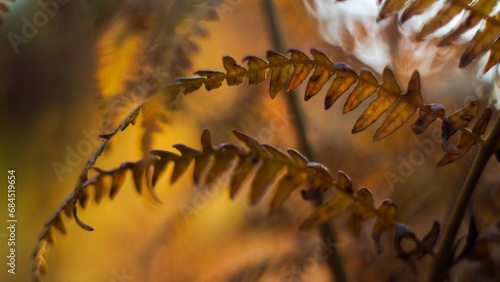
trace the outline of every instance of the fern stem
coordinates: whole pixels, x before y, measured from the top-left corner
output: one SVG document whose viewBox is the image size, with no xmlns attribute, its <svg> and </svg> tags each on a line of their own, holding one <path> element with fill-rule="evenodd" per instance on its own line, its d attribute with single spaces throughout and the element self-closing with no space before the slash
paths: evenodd
<svg viewBox="0 0 500 282">
<path fill-rule="evenodd" d="M 314 151 L 307 138 L 305 119 L 299 103 L 297 99 L 298 95 L 294 90 L 285 97 L 289 108 L 295 116 L 294 124 L 301 149 L 305 153 L 309 160 L 317 160 Z M 320 234 L 325 242 L 333 244 L 334 248 L 327 260 L 331 271 L 337 282 L 343 282 L 347 281 L 345 270 L 341 257 L 337 250 L 338 242 L 336 233 L 328 220 L 320 226 Z M 272 0 L 263 0 L 264 9 L 269 21 L 271 39 L 274 49 L 282 53 L 286 53 L 286 44 L 279 26 L 278 18 L 274 4 Z M 321 196 L 315 203 L 319 207 L 323 201 Z"/>
<path fill-rule="evenodd" d="M 305 120 L 304 116 L 299 103 L 297 99 L 297 95 L 295 89 L 286 95 L 286 99 L 288 106 L 295 116 L 295 125 L 301 149 L 306 155 L 310 160 L 316 160 L 315 153 L 307 139 Z M 271 33 L 270 32 L 273 48 L 280 53 L 285 53 L 287 48 L 281 32 L 277 16 L 276 10 L 274 4 L 272 0 L 264 0 L 263 4 L 268 17 Z"/>
<path fill-rule="evenodd" d="M 474 161 L 460 192 L 458 199 L 455 204 L 450 220 L 445 231 L 441 245 L 433 263 L 428 281 L 431 282 L 437 282 L 443 280 L 447 271 L 451 257 L 451 250 L 454 244 L 456 236 L 462 222 L 470 199 L 482 173 L 489 160 L 493 154 L 500 139 L 500 115 L 496 120 L 492 131 L 481 147 Z"/>
</svg>

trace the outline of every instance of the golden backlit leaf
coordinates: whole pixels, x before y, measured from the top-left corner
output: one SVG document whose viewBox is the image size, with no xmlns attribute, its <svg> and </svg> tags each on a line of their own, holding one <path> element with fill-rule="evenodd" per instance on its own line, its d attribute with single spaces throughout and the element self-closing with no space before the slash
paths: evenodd
<svg viewBox="0 0 500 282">
<path fill-rule="evenodd" d="M 478 136 L 482 136 L 486 131 L 487 127 L 492 115 L 492 109 L 489 107 L 487 107 L 483 112 L 480 118 L 479 119 L 476 123 L 473 129 L 473 133 L 477 135 Z"/>
<path fill-rule="evenodd" d="M 200 70 L 202 71 L 198 71 L 194 72 L 194 74 L 205 78 L 203 82 L 205 84 L 205 88 L 209 91 L 215 89 L 220 88 L 225 78 L 225 73 L 219 71 L 205 70 Z"/>
<path fill-rule="evenodd" d="M 90 193 L 88 189 L 83 189 L 80 194 L 78 200 L 79 203 L 82 208 L 84 209 L 86 208 L 90 198 Z"/>
<path fill-rule="evenodd" d="M 67 217 L 71 217 L 72 215 L 72 203 L 70 200 L 64 207 L 64 212 Z"/>
<path fill-rule="evenodd" d="M 307 174 L 297 168 L 307 168 L 307 159 L 301 154 L 297 151 L 293 149 L 288 149 L 287 151 L 293 160 L 293 164 L 287 166 L 287 174 L 279 180 L 275 193 L 270 203 L 269 211 L 272 213 L 276 211 L 295 189 L 305 182 L 307 178 Z"/>
<path fill-rule="evenodd" d="M 362 187 L 357 190 L 356 197 L 356 205 L 355 209 L 351 214 L 348 219 L 347 223 L 350 228 L 356 236 L 359 236 L 361 231 L 361 222 L 365 221 L 375 216 L 373 210 L 375 210 L 373 206 L 373 199 L 370 191 L 366 187 Z"/>
<path fill-rule="evenodd" d="M 353 189 L 352 184 L 350 179 L 343 171 L 339 171 L 338 174 L 338 178 L 336 184 L 337 188 L 347 192 L 351 194 L 353 193 Z"/>
<path fill-rule="evenodd" d="M 271 98 L 274 99 L 279 92 L 283 89 L 287 82 L 290 70 L 292 66 L 291 64 L 286 64 L 290 60 L 285 56 L 281 54 L 272 51 L 267 51 L 267 58 L 269 61 L 269 63 L 271 74 L 269 92 Z"/>
<path fill-rule="evenodd" d="M 500 63 L 500 39 L 497 39 L 493 45 L 491 47 L 490 54 L 488 59 L 483 70 L 483 74 L 484 74 L 493 67 L 499 63 Z"/>
<path fill-rule="evenodd" d="M 237 130 L 233 130 L 233 134 L 241 141 L 244 143 L 251 149 L 259 156 L 267 156 L 268 152 L 260 145 L 258 141 L 246 134 Z"/>
<path fill-rule="evenodd" d="M 405 5 L 407 1 L 408 0 L 386 0 L 383 5 L 379 12 L 377 20 L 378 21 L 382 20 L 400 11 Z"/>
<path fill-rule="evenodd" d="M 470 13 L 453 31 L 445 35 L 439 42 L 437 46 L 442 47 L 450 45 L 455 41 L 460 38 L 460 36 L 474 27 L 478 24 L 479 24 L 482 19 L 483 18 L 475 15 L 476 14 Z"/>
<path fill-rule="evenodd" d="M 291 55 L 291 62 L 293 62 L 293 70 L 287 88 L 287 92 L 291 91 L 298 87 L 306 78 L 313 68 L 313 66 L 309 64 L 304 64 L 304 62 L 309 62 L 310 60 L 308 56 L 299 50 L 292 49 L 288 51 Z"/>
<path fill-rule="evenodd" d="M 119 169 L 112 173 L 112 182 L 109 194 L 110 199 L 114 199 L 114 198 L 119 191 L 119 190 L 122 186 L 125 180 L 125 170 L 121 169 Z"/>
<path fill-rule="evenodd" d="M 333 198 L 325 204 L 320 207 L 313 212 L 298 228 L 303 229 L 313 227 L 318 225 L 326 221 L 333 216 L 346 209 L 354 203 L 354 201 L 352 197 L 348 195 L 337 190 Z"/>
<path fill-rule="evenodd" d="M 378 216 L 372 230 L 372 237 L 374 241 L 377 253 L 379 253 L 383 250 L 380 244 L 380 239 L 381 235 L 385 230 L 390 228 L 394 226 L 393 219 L 394 221 L 396 210 L 396 206 L 394 202 L 390 200 L 385 200 L 377 210 Z"/>
<path fill-rule="evenodd" d="M 421 29 L 419 33 L 417 34 L 416 38 L 420 41 L 427 37 L 439 29 L 447 24 L 456 16 L 461 13 L 462 7 L 452 4 L 448 2 L 431 20 L 427 21 L 425 25 Z"/>
<path fill-rule="evenodd" d="M 325 97 L 324 104 L 325 110 L 329 109 L 338 98 L 344 93 L 356 82 L 356 78 L 357 74 L 346 64 L 342 63 L 335 63 L 332 70 L 336 72 L 336 76 L 329 88 Z"/>
<path fill-rule="evenodd" d="M 360 73 L 357 85 L 354 89 L 350 94 L 343 108 L 343 112 L 344 114 L 352 110 L 358 106 L 362 102 L 378 90 L 378 81 L 370 70 L 363 68 Z"/>
<path fill-rule="evenodd" d="M 462 21 L 454 30 L 446 35 L 440 42 L 437 46 L 445 46 L 450 44 L 454 41 L 459 38 L 459 36 L 463 34 L 480 23 L 484 15 L 489 15 L 493 10 L 496 4 L 496 1 L 486 0 L 479 0 L 470 4 L 475 12 L 470 12 L 468 16 L 464 19 Z"/>
<path fill-rule="evenodd" d="M 250 201 L 251 204 L 255 204 L 259 201 L 278 173 L 285 166 L 281 163 L 272 161 L 268 161 L 264 160 L 262 166 L 258 169 L 254 178 L 251 186 Z"/>
<path fill-rule="evenodd" d="M 322 165 L 318 163 L 312 162 L 308 162 L 307 166 L 310 172 L 309 177 L 308 190 L 301 190 L 302 197 L 307 200 L 317 199 L 321 194 L 325 191 L 333 187 L 333 180 L 330 173 L 327 168 Z"/>
<path fill-rule="evenodd" d="M 103 176 L 102 174 L 98 175 L 94 184 L 94 199 L 97 204 L 99 204 L 105 196 L 107 192 L 106 189 L 106 187 L 103 182 L 104 181 Z"/>
<path fill-rule="evenodd" d="M 177 149 L 181 153 L 181 157 L 176 159 L 174 162 L 175 163 L 174 168 L 171 179 L 171 184 L 173 184 L 182 176 L 189 166 L 191 162 L 193 159 L 201 154 L 199 151 L 189 147 L 182 144 L 177 144 L 172 146 Z M 194 172 L 193 177 L 194 178 L 199 174 L 195 173 Z"/>
<path fill-rule="evenodd" d="M 230 185 L 230 199 L 234 199 L 240 189 L 243 182 L 252 171 L 255 167 L 259 159 L 254 158 L 254 157 L 250 155 L 241 159 L 235 169 L 231 178 Z"/>
<path fill-rule="evenodd" d="M 41 238 L 38 239 L 42 240 L 46 240 L 47 242 L 47 243 L 51 244 L 55 243 L 55 237 L 52 230 L 51 226 L 47 226 L 44 233 L 42 234 Z"/>
<path fill-rule="evenodd" d="M 381 88 L 379 89 L 377 97 L 371 102 L 356 122 L 352 130 L 352 133 L 356 133 L 361 131 L 365 129 L 374 122 L 397 101 L 398 97 L 394 96 L 400 94 L 401 91 L 392 71 L 388 68 L 385 68 L 383 72 L 383 83 Z"/>
<path fill-rule="evenodd" d="M 144 165 L 142 161 L 140 161 L 136 163 L 132 163 L 127 167 L 132 170 L 132 174 L 133 178 L 134 186 L 139 194 L 141 194 L 142 190 L 144 175 Z"/>
<path fill-rule="evenodd" d="M 266 76 L 269 65 L 267 62 L 257 57 L 253 56 L 248 56 L 243 59 L 243 62 L 248 61 L 248 70 L 245 75 L 249 78 L 249 85 L 257 85 L 262 83 L 266 80 Z"/>
<path fill-rule="evenodd" d="M 404 10 L 400 18 L 400 22 L 403 23 L 410 19 L 411 17 L 422 14 L 424 12 L 433 4 L 435 3 L 435 0 L 415 0 Z"/>
<path fill-rule="evenodd" d="M 203 149 L 203 153 L 194 152 L 195 158 L 195 163 L 193 173 L 193 181 L 195 184 L 199 184 L 203 173 L 210 163 L 211 155 L 210 155 L 214 150 L 211 140 L 210 134 L 208 130 L 204 130 L 201 138 L 201 142 Z"/>
<path fill-rule="evenodd" d="M 51 221 L 51 225 L 55 227 L 57 229 L 62 233 L 65 234 L 67 234 L 66 228 L 62 218 L 60 214 L 61 213 L 56 213 L 53 219 L 49 220 Z"/>
<path fill-rule="evenodd" d="M 237 64 L 236 63 L 235 59 L 229 56 L 224 56 L 223 58 L 223 62 L 224 70 L 225 68 L 227 74 L 226 77 L 227 84 L 230 86 L 238 85 L 242 84 L 245 76 L 246 70 L 246 69 L 242 67 Z"/>
<path fill-rule="evenodd" d="M 304 167 L 307 166 L 308 162 L 309 162 L 306 157 L 296 150 L 294 149 L 287 149 L 287 151 L 294 161 L 296 165 L 300 167 Z"/>
<path fill-rule="evenodd" d="M 33 257 L 35 261 L 35 265 L 36 269 L 41 273 L 36 273 L 39 275 L 42 273 L 45 273 L 47 269 L 46 258 L 47 257 L 49 248 L 48 249 L 48 244 L 47 240 L 43 239 L 39 242 L 39 244 L 33 255 Z M 41 281 L 41 277 L 37 276 L 34 277 L 40 280 L 37 281 Z"/>
<path fill-rule="evenodd" d="M 155 150 L 150 152 L 151 155 L 159 157 L 159 159 L 153 163 L 153 167 L 154 167 L 153 171 L 152 180 L 152 185 L 155 186 L 157 181 L 159 177 L 165 170 L 169 162 L 172 162 L 170 161 L 176 162 L 174 161 L 180 157 L 178 155 L 167 151 Z"/>
<path fill-rule="evenodd" d="M 334 73 L 332 69 L 333 64 L 329 58 L 323 53 L 315 49 L 311 49 L 311 53 L 315 61 L 322 63 L 320 64 L 316 64 L 315 69 L 308 82 L 306 88 L 305 96 L 304 98 L 306 101 L 317 94 L 323 86 L 329 79 Z"/>
<path fill-rule="evenodd" d="M 183 88 L 182 91 L 184 94 L 188 94 L 193 92 L 196 91 L 201 88 L 205 81 L 205 78 L 200 76 L 196 76 L 198 77 L 185 77 L 177 78 L 178 82 L 182 83 Z"/>
<path fill-rule="evenodd" d="M 216 150 L 213 164 L 207 173 L 207 181 L 206 185 L 210 185 L 215 179 L 220 176 L 220 174 L 226 171 L 229 171 L 231 164 L 238 154 L 238 152 L 242 150 L 241 148 L 233 144 L 223 144 L 218 148 L 221 150 Z"/>
<path fill-rule="evenodd" d="M 269 212 L 272 213 L 276 211 L 295 189 L 299 187 L 307 178 L 307 174 L 291 170 L 282 178 L 278 181 L 277 187 L 270 204 Z"/>
<path fill-rule="evenodd" d="M 380 127 L 376 131 L 373 137 L 373 141 L 377 141 L 382 139 L 386 137 L 403 125 L 407 121 L 412 117 L 416 110 L 418 105 L 422 105 L 423 103 L 421 94 L 420 89 L 420 80 L 418 71 L 415 71 L 412 75 L 409 82 L 407 94 L 401 98 L 400 97 L 396 106 L 393 110 L 386 118 Z"/>
<path fill-rule="evenodd" d="M 490 21 L 486 21 L 482 30 L 478 31 L 467 48 L 464 52 L 460 60 L 459 67 L 462 68 L 469 64 L 482 53 L 490 48 L 500 36 L 500 26 L 496 22 Z M 494 20 L 500 20 L 500 13 L 495 16 Z"/>
<path fill-rule="evenodd" d="M 122 19 L 114 19 L 107 30 L 106 29 L 98 42 L 97 52 L 99 57 L 98 66 L 97 80 L 102 97 L 108 97 L 123 93 L 126 89 L 126 84 L 132 77 L 136 76 L 140 67 L 140 60 L 145 42 L 145 35 L 141 29 L 131 29 L 126 21 Z"/>
</svg>

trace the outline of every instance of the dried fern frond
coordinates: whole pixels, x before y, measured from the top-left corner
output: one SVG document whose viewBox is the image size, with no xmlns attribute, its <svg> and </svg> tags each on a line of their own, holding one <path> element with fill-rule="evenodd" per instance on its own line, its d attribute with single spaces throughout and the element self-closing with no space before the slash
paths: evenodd
<svg viewBox="0 0 500 282">
<path fill-rule="evenodd" d="M 301 51 L 292 49 L 289 57 L 272 51 L 267 51 L 267 61 L 254 56 L 248 56 L 243 61 L 248 61 L 248 69 L 237 64 L 234 58 L 226 55 L 223 59 L 223 64 L 226 72 L 210 70 L 195 71 L 196 77 L 178 78 L 177 83 L 166 86 L 164 90 L 168 100 L 174 101 L 180 92 L 186 94 L 196 91 L 204 85 L 207 90 L 212 90 L 221 87 L 224 81 L 230 86 L 242 84 L 247 77 L 250 85 L 262 84 L 266 80 L 268 69 L 270 73 L 270 82 L 269 93 L 272 99 L 283 89 L 290 91 L 296 88 L 303 83 L 311 72 L 306 88 L 304 97 L 306 101 L 317 95 L 328 82 L 333 77 L 324 99 L 324 106 L 325 110 L 329 109 L 338 98 L 345 93 L 350 93 L 343 108 L 344 114 L 354 109 L 373 94 L 377 96 L 367 107 L 356 122 L 352 130 L 353 133 L 362 132 L 382 116 L 385 111 L 392 110 L 373 134 L 373 141 L 381 140 L 391 134 L 405 123 L 419 110 L 419 117 L 412 127 L 414 133 L 419 134 L 425 131 L 431 123 L 438 119 L 442 120 L 442 147 L 448 155 L 438 164 L 442 165 L 462 157 L 476 142 L 482 142 L 481 136 L 484 132 L 491 116 L 489 108 L 485 110 L 477 128 L 472 131 L 466 128 L 470 122 L 478 113 L 479 105 L 477 101 L 472 101 L 464 108 L 448 116 L 445 115 L 444 108 L 438 104 L 425 104 L 422 99 L 419 74 L 416 70 L 411 77 L 407 89 L 404 94 L 393 73 L 389 68 L 385 68 L 382 75 L 382 80 L 380 84 L 374 75 L 369 69 L 362 69 L 358 75 L 348 64 L 340 63 L 334 63 L 323 53 L 315 49 L 311 50 L 313 60 Z M 448 140 L 459 131 L 466 141 L 461 141 L 457 146 Z M 473 144 L 471 145 L 461 144 L 464 142 Z"/>
<path fill-rule="evenodd" d="M 426 22 L 417 35 L 417 40 L 423 40 L 444 26 L 461 13 L 465 13 L 458 24 L 452 30 L 442 37 L 439 46 L 443 46 L 448 45 L 457 39 L 462 35 L 482 22 L 482 26 L 468 45 L 461 57 L 459 67 L 463 68 L 468 65 L 479 56 L 485 52 L 491 50 L 489 58 L 483 70 L 483 74 L 500 62 L 500 56 L 499 52 L 500 42 L 497 42 L 500 35 L 500 13 L 492 14 L 498 1 L 488 0 L 480 0 L 476 1 L 464 0 L 447 0 L 443 7 L 439 10 L 435 16 Z M 402 24 L 414 16 L 419 15 L 431 9 L 439 1 L 433 0 L 428 1 L 420 0 L 385 0 L 379 13 L 378 19 L 381 20 L 399 12 L 399 23 Z"/>
<path fill-rule="evenodd" d="M 114 169 L 104 170 L 93 167 L 99 174 L 82 183 L 78 193 L 74 192 L 65 200 L 47 222 L 39 238 L 40 242 L 34 253 L 34 276 L 39 277 L 46 267 L 44 262 L 48 248 L 47 244 L 54 242 L 52 229 L 56 228 L 63 233 L 67 233 L 61 216 L 63 212 L 69 217 L 73 208 L 73 216 L 83 229 L 92 230 L 81 225 L 75 211 L 77 201 L 83 209 L 90 199 L 90 187 L 94 187 L 94 199 L 97 204 L 107 195 L 112 199 L 116 196 L 124 182 L 126 171 L 132 172 L 136 191 L 141 194 L 144 177 L 150 193 L 158 202 L 159 200 L 154 191 L 157 181 L 164 173 L 168 164 L 172 162 L 174 166 L 170 181 L 172 185 L 185 173 L 192 162 L 194 162 L 193 180 L 195 184 L 202 183 L 209 185 L 224 172 L 230 172 L 230 197 L 234 198 L 242 187 L 243 181 L 256 170 L 250 185 L 250 204 L 256 204 L 277 179 L 277 184 L 269 206 L 269 213 L 275 212 L 295 189 L 302 186 L 302 197 L 306 200 L 316 199 L 327 190 L 334 189 L 335 193 L 333 198 L 318 208 L 301 224 L 299 228 L 308 228 L 319 225 L 339 213 L 346 210 L 351 206 L 355 206 L 349 218 L 349 226 L 355 234 L 359 235 L 361 223 L 371 218 L 377 218 L 372 230 L 372 235 L 377 251 L 381 253 L 380 236 L 384 231 L 396 228 L 394 244 L 399 257 L 411 264 L 413 260 L 429 253 L 433 254 L 432 248 L 439 233 L 439 224 L 435 223 L 423 241 L 418 240 L 410 228 L 395 221 L 396 207 L 393 201 L 385 200 L 378 209 L 374 207 L 371 192 L 365 187 L 359 188 L 355 194 L 350 179 L 344 172 L 339 171 L 336 182 L 326 167 L 314 162 L 310 162 L 300 153 L 293 149 L 288 149 L 287 154 L 270 145 L 264 144 L 241 132 L 234 130 L 234 134 L 248 149 L 232 143 L 225 143 L 215 147 L 212 143 L 210 134 L 206 129 L 201 136 L 202 151 L 181 144 L 173 145 L 181 154 L 160 150 L 151 151 L 151 155 L 136 162 L 127 162 Z M 402 237 L 408 237 L 415 241 L 415 250 L 404 251 L 400 246 Z M 104 177 L 112 177 L 110 187 L 104 187 Z M 277 176 L 284 168 L 287 172 L 282 176 Z"/>
<path fill-rule="evenodd" d="M 158 90 L 158 86 L 172 77 L 178 77 L 184 75 L 186 70 L 191 69 L 191 57 L 199 48 L 193 39 L 206 36 L 207 32 L 203 28 L 204 21 L 212 21 L 217 19 L 217 14 L 215 10 L 220 1 L 182 0 L 175 0 L 151 3 L 147 2 L 137 4 L 132 8 L 126 5 L 119 10 L 99 40 L 97 47 L 99 62 L 99 70 L 97 74 L 97 79 L 106 111 L 105 118 L 112 121 L 116 120 L 121 108 L 125 108 L 143 101 L 154 95 Z M 161 125 L 166 119 L 157 116 L 168 116 L 164 107 L 154 106 L 166 103 L 158 98 L 144 108 L 145 115 L 142 126 L 145 130 L 142 139 L 142 149 L 145 154 L 152 149 L 151 144 L 155 133 L 161 132 Z"/>
<path fill-rule="evenodd" d="M 88 180 L 88 173 L 92 166 L 96 163 L 97 159 L 102 153 L 106 147 L 110 139 L 114 137 L 118 131 L 122 131 L 126 129 L 130 124 L 134 125 L 136 121 L 140 111 L 147 103 L 146 101 L 135 108 L 122 122 L 119 126 L 118 126 L 110 133 L 98 136 L 103 139 L 98 147 L 92 154 L 90 158 L 86 163 L 80 174 L 73 194 L 72 203 L 73 214 L 78 224 L 84 229 L 90 231 L 94 229 L 81 221 L 80 221 L 77 215 L 77 209 L 76 205 L 79 200 L 83 207 L 84 206 L 88 197 L 87 196 L 84 191 L 85 185 Z"/>
</svg>

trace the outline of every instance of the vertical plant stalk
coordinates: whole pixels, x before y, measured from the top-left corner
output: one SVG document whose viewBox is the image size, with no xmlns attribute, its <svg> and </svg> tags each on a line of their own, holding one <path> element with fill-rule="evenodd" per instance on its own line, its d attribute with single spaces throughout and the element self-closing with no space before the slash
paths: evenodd
<svg viewBox="0 0 500 282">
<path fill-rule="evenodd" d="M 463 185 L 460 192 L 458 199 L 455 204 L 453 210 L 450 220 L 446 228 L 442 242 L 433 263 L 428 281 L 431 282 L 437 282 L 443 280 L 447 270 L 449 261 L 451 260 L 450 253 L 455 241 L 456 236 L 462 222 L 470 199 L 484 169 L 497 147 L 500 140 L 500 116 L 498 116 L 496 120 L 492 131 L 485 141 L 482 144 Z"/>
<path fill-rule="evenodd" d="M 315 154 L 307 138 L 305 120 L 302 110 L 297 99 L 298 96 L 293 89 L 286 97 L 286 100 L 289 108 L 295 116 L 295 127 L 300 146 L 302 150 L 311 161 L 317 160 Z M 343 282 L 347 281 L 345 270 L 341 257 L 337 250 L 338 243 L 335 231 L 328 221 L 320 225 L 320 232 L 323 239 L 327 244 L 333 244 L 333 251 L 327 259 L 331 271 L 337 282 Z M 272 43 L 275 50 L 282 53 L 286 53 L 286 45 L 281 32 L 275 7 L 272 0 L 263 0 L 264 9 L 268 19 L 271 31 L 270 34 Z M 322 203 L 322 199 L 321 197 L 314 203 L 319 207 Z"/>
</svg>

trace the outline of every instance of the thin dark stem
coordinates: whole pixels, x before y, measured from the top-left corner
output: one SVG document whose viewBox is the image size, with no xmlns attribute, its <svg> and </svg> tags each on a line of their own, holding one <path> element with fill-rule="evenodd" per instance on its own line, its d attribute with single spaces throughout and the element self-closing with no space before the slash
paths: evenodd
<svg viewBox="0 0 500 282">
<path fill-rule="evenodd" d="M 309 160 L 316 160 L 315 154 L 307 138 L 305 119 L 301 108 L 297 99 L 298 95 L 294 91 L 292 91 L 285 96 L 289 108 L 295 116 L 295 123 L 294 123 L 301 149 L 305 153 Z M 337 282 L 343 282 L 347 281 L 345 271 L 341 257 L 336 248 L 338 245 L 336 232 L 328 221 L 320 226 L 320 233 L 324 241 L 334 246 L 333 251 L 327 260 L 330 266 L 330 268 Z M 268 17 L 271 32 L 270 32 L 273 48 L 279 52 L 284 53 L 286 52 L 286 45 L 281 32 L 275 7 L 272 0 L 263 0 L 264 9 Z M 318 199 L 315 204 L 319 207 L 322 203 L 322 199 Z"/>
<path fill-rule="evenodd" d="M 450 256 L 451 249 L 454 244 L 456 236 L 462 222 L 470 199 L 482 173 L 489 160 L 494 153 L 500 139 L 500 115 L 496 121 L 492 131 L 481 147 L 476 157 L 464 183 L 461 189 L 457 202 L 455 203 L 451 218 L 446 228 L 442 242 L 436 257 L 435 258 L 431 270 L 428 282 L 435 282 L 442 281 L 448 268 L 448 264 L 452 258 Z"/>
<path fill-rule="evenodd" d="M 314 151 L 310 145 L 307 139 L 305 120 L 304 116 L 299 103 L 297 99 L 298 96 L 295 89 L 286 95 L 286 99 L 288 106 L 295 116 L 295 125 L 301 149 L 311 161 L 316 159 Z M 271 38 L 274 49 L 279 52 L 284 53 L 287 51 L 287 48 L 281 32 L 274 4 L 272 0 L 263 0 L 264 4 L 266 12 L 267 12 L 271 31 Z"/>
</svg>

